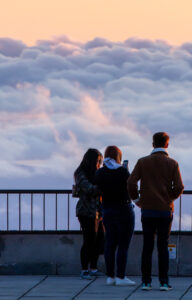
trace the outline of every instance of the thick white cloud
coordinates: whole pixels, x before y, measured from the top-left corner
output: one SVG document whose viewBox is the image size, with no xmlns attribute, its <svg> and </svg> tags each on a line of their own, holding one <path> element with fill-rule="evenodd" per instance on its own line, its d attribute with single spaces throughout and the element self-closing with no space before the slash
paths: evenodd
<svg viewBox="0 0 192 300">
<path fill-rule="evenodd" d="M 191 44 L 187 43 L 178 47 L 174 47 L 163 41 L 154 41 L 131 38 L 123 42 L 113 42 L 99 38 L 95 39 L 84 44 L 70 40 L 65 35 L 52 40 L 40 41 L 33 47 L 28 47 L 21 42 L 8 39 L 0 39 L 0 141 L 1 165 L 0 180 L 1 188 L 64 188 L 71 188 L 72 174 L 88 147 L 96 147 L 103 151 L 108 144 L 115 144 L 122 148 L 124 158 L 129 158 L 131 170 L 137 159 L 151 152 L 151 135 L 157 131 L 166 131 L 170 133 L 170 154 L 179 161 L 185 184 L 189 189 L 191 180 L 192 126 L 192 49 Z"/>
</svg>

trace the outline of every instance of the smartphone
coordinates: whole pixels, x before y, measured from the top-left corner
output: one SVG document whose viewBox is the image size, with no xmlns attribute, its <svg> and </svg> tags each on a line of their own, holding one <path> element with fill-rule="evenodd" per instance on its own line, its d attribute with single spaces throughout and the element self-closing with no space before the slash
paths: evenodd
<svg viewBox="0 0 192 300">
<path fill-rule="evenodd" d="M 124 160 L 122 166 L 128 170 L 128 163 L 129 161 L 128 160 Z"/>
</svg>

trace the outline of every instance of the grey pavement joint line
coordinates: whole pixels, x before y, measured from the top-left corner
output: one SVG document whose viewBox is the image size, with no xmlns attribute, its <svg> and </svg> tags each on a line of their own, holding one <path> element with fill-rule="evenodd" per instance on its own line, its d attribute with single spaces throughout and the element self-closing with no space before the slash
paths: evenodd
<svg viewBox="0 0 192 300">
<path fill-rule="evenodd" d="M 96 277 L 91 281 L 84 287 L 73 297 L 70 299 L 73 300 L 79 296 L 83 291 L 95 281 L 96 281 L 97 278 Z"/>
<path fill-rule="evenodd" d="M 24 294 L 17 298 L 17 300 L 20 300 L 21 299 L 28 294 L 28 293 L 39 285 L 48 278 L 48 275 L 47 275 L 36 284 L 26 291 Z"/>
<path fill-rule="evenodd" d="M 178 300 L 184 299 L 183 298 L 188 292 L 192 287 L 192 283 L 186 290 L 182 296 L 181 294 L 181 296 Z"/>
<path fill-rule="evenodd" d="M 141 287 L 142 283 L 139 285 L 132 291 L 131 292 L 124 300 L 127 300 L 129 298 Z"/>
</svg>

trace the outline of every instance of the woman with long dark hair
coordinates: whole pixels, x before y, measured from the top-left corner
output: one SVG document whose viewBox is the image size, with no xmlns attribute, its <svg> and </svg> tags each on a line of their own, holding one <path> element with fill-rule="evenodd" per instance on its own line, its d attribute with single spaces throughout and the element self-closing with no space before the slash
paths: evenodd
<svg viewBox="0 0 192 300">
<path fill-rule="evenodd" d="M 99 256 L 100 248 L 99 238 L 98 234 L 102 234 L 102 230 L 101 226 L 96 226 L 96 221 L 98 217 L 99 208 L 100 192 L 98 188 L 94 183 L 94 180 L 96 171 L 100 166 L 102 162 L 102 154 L 96 149 L 88 149 L 83 158 L 79 166 L 76 170 L 74 174 L 75 182 L 77 187 L 79 191 L 79 200 L 76 207 L 76 214 L 79 220 L 82 229 L 83 237 L 83 243 L 80 254 L 81 260 L 82 271 L 81 272 L 81 278 L 86 279 L 92 279 L 91 275 L 98 275 L 97 265 L 97 261 Z"/>
<path fill-rule="evenodd" d="M 134 219 L 135 217 L 132 204 L 127 191 L 127 180 L 129 176 L 128 169 L 121 165 L 122 154 L 120 149 L 115 146 L 110 146 L 105 150 L 104 166 L 97 171 L 95 181 L 101 191 L 103 212 L 103 221 L 106 233 L 105 236 L 105 260 L 107 272 L 107 285 L 115 285 L 124 286 L 133 285 L 136 283 L 124 276 L 126 268 L 128 250 L 134 228 Z M 115 262 L 117 267 L 115 269 Z"/>
</svg>

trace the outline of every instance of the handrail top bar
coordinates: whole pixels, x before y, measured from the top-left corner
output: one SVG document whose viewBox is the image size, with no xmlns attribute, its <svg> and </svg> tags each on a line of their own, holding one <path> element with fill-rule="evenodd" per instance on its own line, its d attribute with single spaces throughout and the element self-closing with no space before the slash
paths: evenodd
<svg viewBox="0 0 192 300">
<path fill-rule="evenodd" d="M 192 194 L 192 190 L 185 190 L 184 189 L 183 194 Z"/>
<path fill-rule="evenodd" d="M 24 193 L 28 194 L 26 193 L 43 194 L 52 194 L 50 193 L 57 194 L 63 193 L 66 194 L 71 194 L 72 192 L 72 190 L 70 189 L 66 189 L 62 190 L 58 189 L 15 189 L 11 190 L 7 189 L 0 189 L 0 194 L 4 194 L 2 193 L 8 194 L 6 193 L 12 194 L 16 193 L 17 194 Z M 185 190 L 184 189 L 183 194 L 192 194 L 192 190 Z"/>
<path fill-rule="evenodd" d="M 72 190 L 71 189 L 57 190 L 53 189 L 47 190 L 37 189 L 39 190 L 33 189 L 35 190 L 27 189 L 16 189 L 10 190 L 0 189 L 0 194 L 21 194 L 19 193 L 28 194 L 58 194 L 71 194 L 72 192 Z"/>
</svg>

